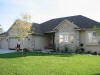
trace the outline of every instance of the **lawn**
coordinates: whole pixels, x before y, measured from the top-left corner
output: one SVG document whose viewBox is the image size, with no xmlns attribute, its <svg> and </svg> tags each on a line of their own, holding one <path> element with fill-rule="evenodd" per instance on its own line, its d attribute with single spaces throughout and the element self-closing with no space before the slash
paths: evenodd
<svg viewBox="0 0 100 75">
<path fill-rule="evenodd" d="M 4 54 L 0 55 L 0 75 L 100 75 L 100 56 L 83 55 L 78 55 L 80 54 L 74 55 L 75 54 L 71 55 L 57 54 L 51 54 L 35 53 L 24 53 L 24 57 L 23 58 L 21 53 L 10 53 L 8 54 Z"/>
</svg>

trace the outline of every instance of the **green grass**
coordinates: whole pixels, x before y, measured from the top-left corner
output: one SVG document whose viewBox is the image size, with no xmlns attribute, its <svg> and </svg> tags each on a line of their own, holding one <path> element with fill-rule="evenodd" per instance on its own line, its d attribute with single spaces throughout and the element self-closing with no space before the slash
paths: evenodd
<svg viewBox="0 0 100 75">
<path fill-rule="evenodd" d="M 11 53 L 9 54 L 4 54 L 0 55 L 0 75 L 100 75 L 100 56 L 96 56 L 84 55 L 73 55 L 75 54 L 71 55 L 57 54 L 51 54 L 35 53 L 24 53 L 24 57 L 23 58 L 21 53 Z"/>
</svg>

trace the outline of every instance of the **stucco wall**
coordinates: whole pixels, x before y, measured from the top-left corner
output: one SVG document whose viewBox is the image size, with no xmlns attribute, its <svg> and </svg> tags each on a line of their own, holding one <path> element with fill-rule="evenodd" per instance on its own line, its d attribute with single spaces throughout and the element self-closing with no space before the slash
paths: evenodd
<svg viewBox="0 0 100 75">
<path fill-rule="evenodd" d="M 88 40 L 88 32 L 93 32 L 93 30 L 84 30 L 86 31 L 82 31 L 80 32 L 81 36 L 81 43 L 85 44 L 84 45 L 85 51 L 90 51 L 94 52 L 95 51 L 100 52 L 100 44 L 99 46 L 98 42 L 93 43 L 89 43 Z"/>
<path fill-rule="evenodd" d="M 24 43 L 24 48 L 26 48 L 30 50 L 30 51 L 37 50 L 42 50 L 47 46 L 49 45 L 49 41 L 51 41 L 47 38 L 49 37 L 38 35 L 32 35 L 28 36 L 28 38 L 25 38 Z M 18 38 L 13 37 L 9 37 L 9 40 L 8 38 L 4 38 L 0 40 L 0 48 L 5 49 L 10 49 L 8 48 L 12 49 L 15 49 L 17 46 Z M 20 47 L 21 45 L 21 50 L 22 48 L 22 41 L 20 41 L 21 43 Z"/>
<path fill-rule="evenodd" d="M 48 47 L 49 42 L 49 38 L 46 36 L 38 35 L 35 35 L 31 36 L 31 38 L 32 39 L 30 48 L 33 48 L 35 50 L 43 50 L 47 45 Z"/>
<path fill-rule="evenodd" d="M 0 41 L 0 48 L 3 49 L 8 49 L 8 44 L 9 46 L 7 38 L 1 38 Z"/>
<path fill-rule="evenodd" d="M 66 20 L 64 21 L 60 24 L 59 25 L 56 29 L 55 38 L 55 43 L 58 50 L 59 47 L 60 50 L 64 50 L 65 46 L 66 45 L 67 45 L 69 49 L 74 51 L 79 44 L 79 31 L 77 31 L 73 28 L 77 27 L 77 26 L 70 22 Z M 61 36 L 63 34 L 67 35 L 65 34 L 72 34 L 68 36 L 71 37 L 68 39 L 70 39 L 69 42 L 65 42 L 64 39 L 60 39 L 60 34 Z M 73 38 L 72 40 L 71 38 L 72 36 Z M 62 37 L 63 37 L 64 36 L 62 36 Z"/>
</svg>

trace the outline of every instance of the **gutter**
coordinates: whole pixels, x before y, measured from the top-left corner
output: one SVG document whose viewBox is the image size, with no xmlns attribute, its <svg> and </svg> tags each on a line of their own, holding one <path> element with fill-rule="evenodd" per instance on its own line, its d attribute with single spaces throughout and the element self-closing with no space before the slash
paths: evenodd
<svg viewBox="0 0 100 75">
<path fill-rule="evenodd" d="M 76 30 L 80 30 L 78 31 L 85 30 L 94 30 L 91 28 L 87 28 L 89 29 L 83 28 L 73 28 Z"/>
</svg>

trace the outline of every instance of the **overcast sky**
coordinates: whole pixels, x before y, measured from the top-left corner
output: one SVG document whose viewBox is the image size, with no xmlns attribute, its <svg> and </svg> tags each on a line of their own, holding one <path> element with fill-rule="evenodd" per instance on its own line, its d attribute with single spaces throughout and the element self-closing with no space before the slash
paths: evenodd
<svg viewBox="0 0 100 75">
<path fill-rule="evenodd" d="M 16 19 L 21 18 L 19 17 L 23 14 L 29 14 L 33 17 L 32 18 L 31 22 L 41 23 L 50 19 L 61 17 L 64 17 L 76 15 L 82 15 L 88 17 L 97 21 L 100 21 L 100 0 L 0 0 L 0 23 L 2 26 L 5 32 L 12 24 L 13 24 Z"/>
</svg>

